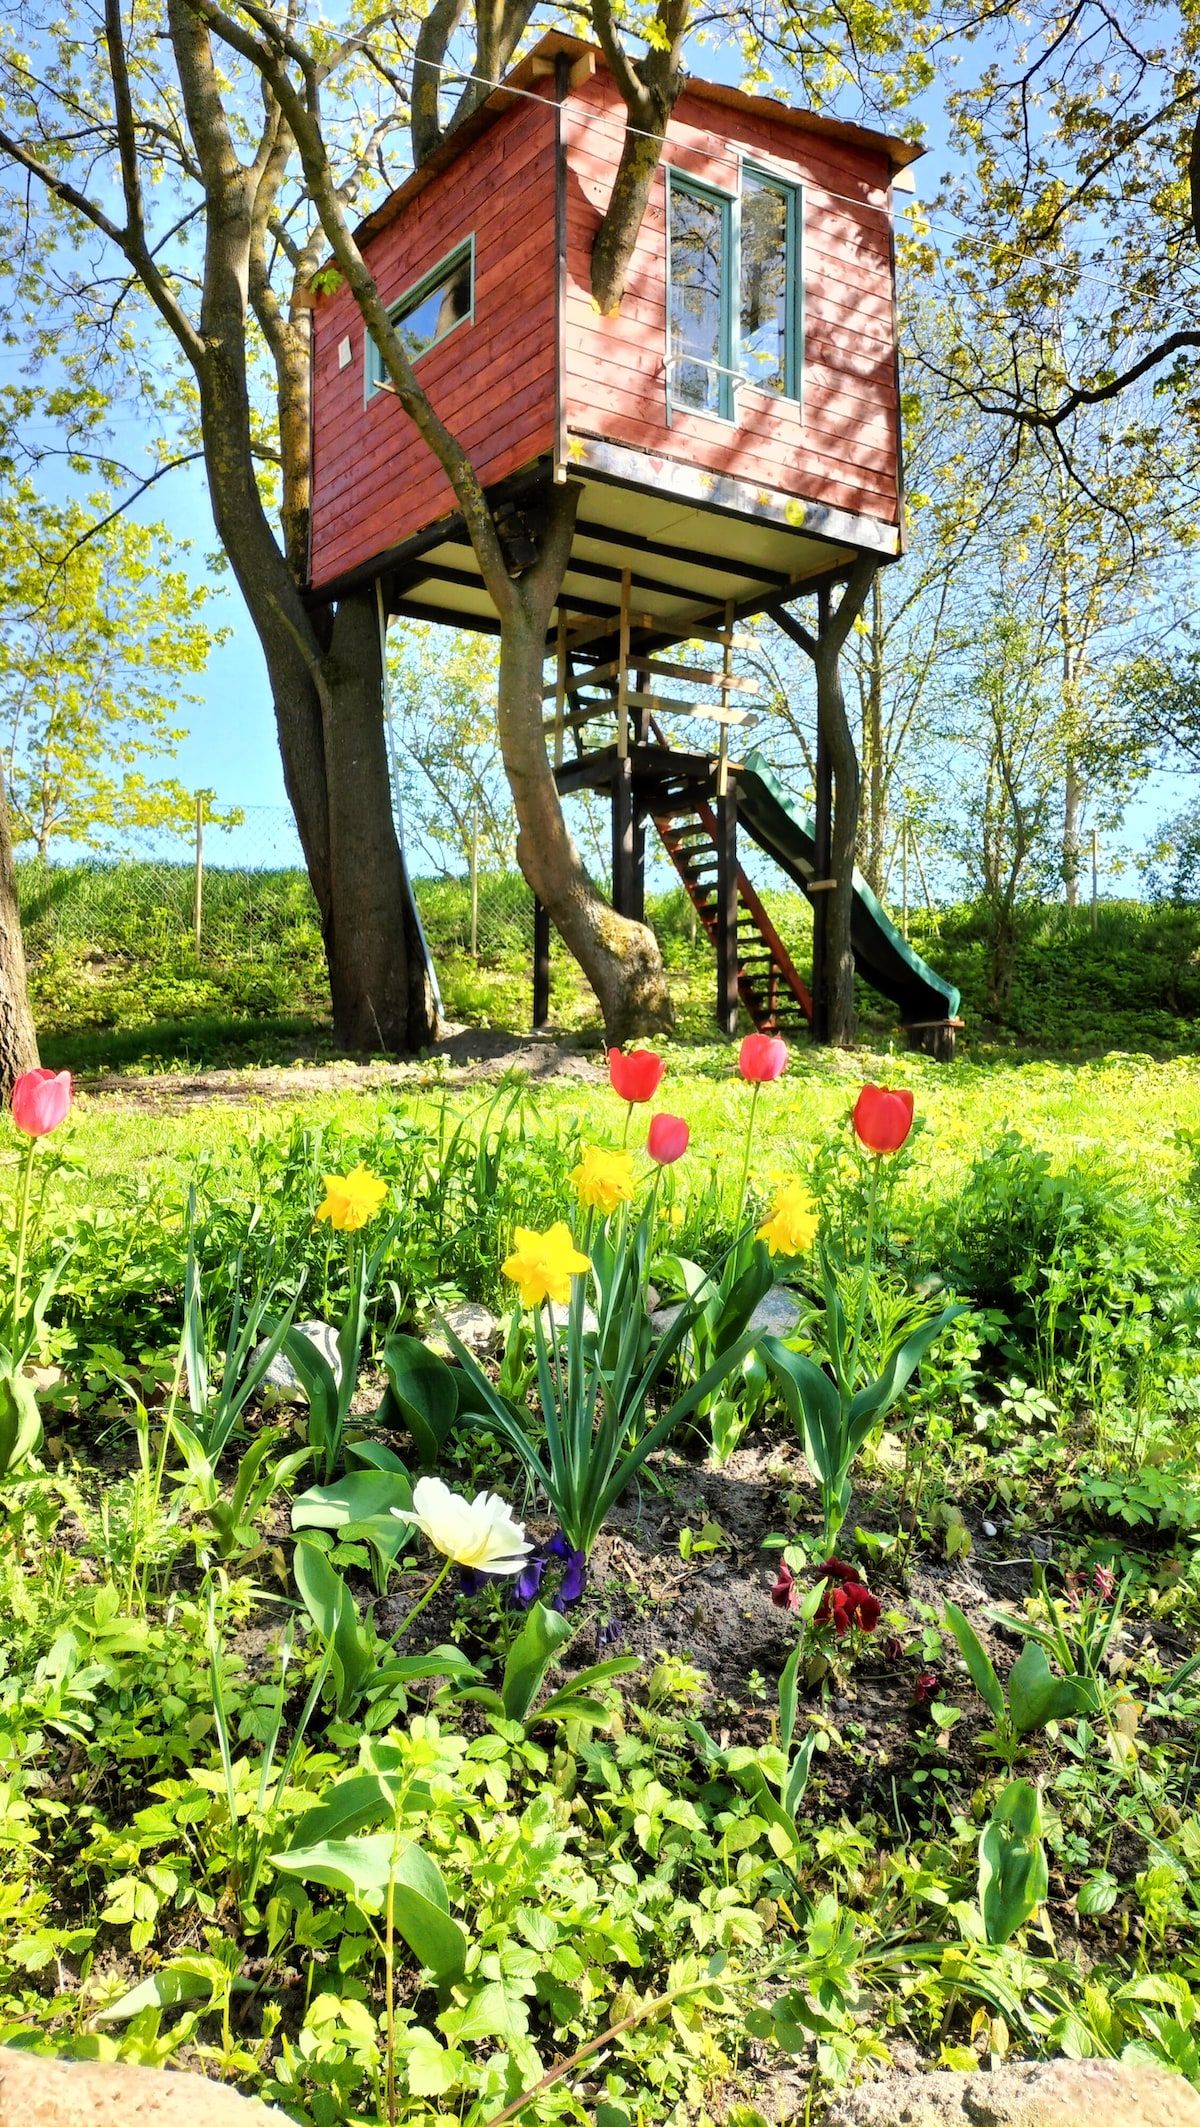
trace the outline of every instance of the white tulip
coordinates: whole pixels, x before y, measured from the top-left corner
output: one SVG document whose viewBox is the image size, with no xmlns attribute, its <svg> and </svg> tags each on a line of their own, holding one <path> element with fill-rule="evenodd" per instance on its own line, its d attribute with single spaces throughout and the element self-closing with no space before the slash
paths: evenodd
<svg viewBox="0 0 1200 2127">
<path fill-rule="evenodd" d="M 507 1504 L 499 1496 L 481 1491 L 472 1502 L 455 1493 L 436 1477 L 421 1477 L 413 1488 L 413 1510 L 391 1509 L 394 1516 L 419 1528 L 438 1551 L 459 1565 L 496 1574 L 520 1573 L 532 1548 L 522 1526 L 513 1519 Z"/>
</svg>

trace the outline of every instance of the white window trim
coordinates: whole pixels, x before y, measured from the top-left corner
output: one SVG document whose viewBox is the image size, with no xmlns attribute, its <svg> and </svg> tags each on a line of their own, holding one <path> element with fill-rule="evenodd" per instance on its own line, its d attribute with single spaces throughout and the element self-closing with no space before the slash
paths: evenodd
<svg viewBox="0 0 1200 2127">
<path fill-rule="evenodd" d="M 442 335 L 413 360 L 414 367 L 445 345 L 455 331 L 474 322 L 476 283 L 476 234 L 472 233 L 456 244 L 388 306 L 388 320 L 395 322 L 420 304 L 465 256 L 470 261 L 470 298 L 468 310 Z M 382 357 L 368 329 L 364 331 L 364 404 L 394 388 L 382 372 Z"/>
</svg>

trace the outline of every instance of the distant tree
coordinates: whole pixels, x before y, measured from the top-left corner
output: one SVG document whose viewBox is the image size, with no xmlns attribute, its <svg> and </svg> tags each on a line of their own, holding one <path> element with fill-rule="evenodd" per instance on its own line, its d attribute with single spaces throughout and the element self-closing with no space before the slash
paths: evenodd
<svg viewBox="0 0 1200 2127">
<path fill-rule="evenodd" d="M 214 594 L 211 585 L 190 583 L 182 563 L 188 550 L 161 525 L 142 526 L 121 515 L 92 530 L 107 514 L 107 497 L 58 505 L 43 500 L 25 480 L 0 498 L 0 727 L 14 842 L 32 841 L 43 857 L 56 836 L 94 848 L 110 846 L 136 832 L 183 825 L 191 815 L 192 795 L 176 779 L 147 779 L 145 765 L 173 755 L 186 731 L 175 721 L 180 709 L 201 699 L 184 691 L 180 681 L 199 673 L 227 631 L 211 626 L 205 616 Z"/>
<path fill-rule="evenodd" d="M 409 621 L 388 651 L 389 701 L 406 840 L 417 845 L 434 871 L 467 867 L 475 842 L 481 871 L 504 871 L 515 863 L 516 823 L 496 734 L 497 654 L 492 638 Z"/>
</svg>

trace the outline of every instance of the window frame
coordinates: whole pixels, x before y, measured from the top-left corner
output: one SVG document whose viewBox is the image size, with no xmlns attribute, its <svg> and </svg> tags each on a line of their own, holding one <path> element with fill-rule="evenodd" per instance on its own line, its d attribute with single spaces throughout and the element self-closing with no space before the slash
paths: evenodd
<svg viewBox="0 0 1200 2127">
<path fill-rule="evenodd" d="M 745 386 L 771 398 L 802 407 L 804 290 L 802 265 L 803 183 L 783 176 L 750 158 L 743 163 L 739 176 L 737 319 L 736 340 L 740 364 L 741 270 L 741 201 L 746 178 L 782 195 L 786 203 L 785 272 L 784 388 L 778 392 L 746 376 Z"/>
<path fill-rule="evenodd" d="M 666 393 L 668 426 L 675 410 L 736 425 L 733 349 L 737 333 L 731 298 L 731 264 L 735 254 L 740 261 L 740 186 L 734 192 L 691 177 L 673 164 L 667 164 L 666 263 Z M 717 411 L 697 407 L 675 396 L 674 375 L 676 364 L 672 347 L 672 197 L 675 191 L 718 204 L 722 211 L 722 250 L 719 338 L 720 369 Z"/>
<path fill-rule="evenodd" d="M 736 395 L 742 387 L 803 410 L 804 328 L 803 243 L 804 186 L 800 180 L 784 176 L 750 157 L 739 159 L 737 190 L 728 190 L 693 177 L 673 163 L 666 163 L 666 367 L 665 386 L 667 426 L 676 411 L 734 426 L 741 425 Z M 676 190 L 718 203 L 723 211 L 721 293 L 719 412 L 697 408 L 675 395 L 672 343 L 672 194 Z M 785 287 L 788 299 L 785 312 L 784 389 L 777 392 L 745 375 L 741 367 L 741 212 L 745 178 L 783 195 L 787 211 L 785 243 Z"/>
<path fill-rule="evenodd" d="M 449 280 L 454 270 L 464 259 L 468 261 L 470 274 L 470 298 L 467 310 L 439 337 L 412 359 L 414 368 L 446 343 L 455 331 L 474 322 L 476 286 L 476 240 L 474 231 L 456 244 L 388 306 L 387 315 L 392 324 L 400 323 L 445 281 Z M 365 333 L 364 396 L 367 402 L 392 388 L 383 365 L 381 352 L 368 329 Z"/>
</svg>

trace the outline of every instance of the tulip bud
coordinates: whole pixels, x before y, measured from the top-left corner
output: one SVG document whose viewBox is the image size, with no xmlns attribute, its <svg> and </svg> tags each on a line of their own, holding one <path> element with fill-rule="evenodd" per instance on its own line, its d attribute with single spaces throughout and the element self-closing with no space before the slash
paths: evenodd
<svg viewBox="0 0 1200 2127">
<path fill-rule="evenodd" d="M 29 1136 L 37 1137 L 50 1133 L 65 1120 L 72 1104 L 72 1078 L 68 1071 L 54 1073 L 42 1067 L 22 1074 L 15 1082 L 12 1095 L 12 1115 L 17 1128 Z"/>
<path fill-rule="evenodd" d="M 687 1151 L 690 1133 L 688 1122 L 666 1113 L 658 1113 L 650 1121 L 647 1145 L 648 1155 L 661 1166 L 673 1164 Z"/>
<path fill-rule="evenodd" d="M 852 1121 L 855 1132 L 866 1150 L 876 1155 L 892 1154 L 903 1146 L 912 1128 L 914 1108 L 914 1096 L 911 1091 L 895 1091 L 870 1084 L 863 1087 L 853 1110 Z"/>
<path fill-rule="evenodd" d="M 781 1038 L 757 1033 L 747 1036 L 742 1042 L 739 1053 L 739 1071 L 744 1079 L 753 1083 L 767 1083 L 775 1081 L 784 1073 L 788 1060 L 788 1047 Z"/>
<path fill-rule="evenodd" d="M 664 1076 L 665 1066 L 663 1059 L 654 1052 L 638 1048 L 627 1052 L 614 1048 L 609 1050 L 610 1083 L 618 1096 L 630 1104 L 641 1104 L 653 1098 Z"/>
</svg>

